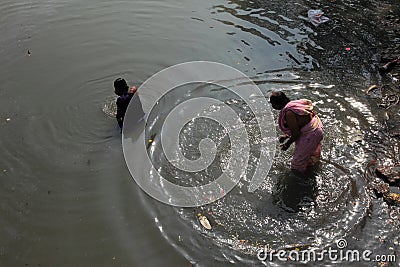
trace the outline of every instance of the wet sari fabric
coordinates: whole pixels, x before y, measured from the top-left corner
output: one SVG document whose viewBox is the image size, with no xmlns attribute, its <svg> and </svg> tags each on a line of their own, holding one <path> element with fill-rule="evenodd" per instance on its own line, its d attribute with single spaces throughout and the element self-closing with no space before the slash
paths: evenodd
<svg viewBox="0 0 400 267">
<path fill-rule="evenodd" d="M 312 119 L 308 124 L 301 128 L 301 135 L 295 142 L 295 150 L 293 158 L 291 162 L 291 168 L 298 171 L 303 172 L 309 167 L 315 164 L 320 159 L 321 149 L 321 142 L 323 138 L 323 128 L 321 119 L 314 113 L 312 101 L 305 99 L 298 100 L 290 101 L 279 113 L 278 124 L 279 122 L 279 128 L 286 134 L 291 135 L 291 132 L 286 123 L 285 115 L 289 110 L 298 115 L 308 115 L 312 114 Z"/>
</svg>

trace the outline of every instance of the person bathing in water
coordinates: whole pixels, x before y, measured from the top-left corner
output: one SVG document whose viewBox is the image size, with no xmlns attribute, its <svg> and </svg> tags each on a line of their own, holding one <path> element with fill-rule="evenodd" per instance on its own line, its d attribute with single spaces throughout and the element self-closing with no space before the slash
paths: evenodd
<svg viewBox="0 0 400 267">
<path fill-rule="evenodd" d="M 116 101 L 117 111 L 115 116 L 121 130 L 122 130 L 124 117 L 128 106 L 130 101 L 135 93 L 136 93 L 137 89 L 135 86 L 129 87 L 124 79 L 120 78 L 117 78 L 114 82 L 114 91 L 117 96 L 118 94 L 118 97 Z"/>
<path fill-rule="evenodd" d="M 279 139 L 281 150 L 286 151 L 294 141 L 295 143 L 295 150 L 293 158 L 291 162 L 291 168 L 301 173 L 304 173 L 308 167 L 312 166 L 320 160 L 321 146 L 321 142 L 323 138 L 323 126 L 321 121 L 314 110 L 312 102 L 310 100 L 304 99 L 291 101 L 283 92 L 272 92 L 270 96 L 270 102 L 273 108 L 279 111 L 278 123 L 279 127 L 284 134 Z"/>
</svg>

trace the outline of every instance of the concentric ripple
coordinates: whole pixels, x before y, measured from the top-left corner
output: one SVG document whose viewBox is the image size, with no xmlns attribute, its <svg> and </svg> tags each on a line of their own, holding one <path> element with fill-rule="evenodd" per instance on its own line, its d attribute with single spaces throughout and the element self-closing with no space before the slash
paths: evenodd
<svg viewBox="0 0 400 267">
<path fill-rule="evenodd" d="M 257 252 L 265 246 L 275 249 L 301 247 L 319 249 L 332 245 L 340 238 L 350 238 L 364 224 L 371 206 L 371 200 L 365 189 L 365 181 L 361 179 L 367 152 L 359 140 L 363 126 L 372 119 L 365 106 L 362 113 L 353 108 L 364 105 L 355 99 L 333 97 L 331 91 L 332 86 L 312 83 L 303 83 L 302 97 L 313 99 L 319 114 L 324 124 L 324 136 L 321 165 L 306 177 L 298 177 L 289 170 L 289 163 L 293 151 L 279 152 L 265 182 L 261 188 L 252 193 L 246 191 L 247 181 L 242 182 L 224 198 L 203 207 L 192 209 L 153 209 L 152 214 L 157 218 L 157 224 L 163 229 L 162 233 L 194 261 L 207 267 L 207 260 L 200 255 L 209 255 L 209 258 L 227 262 L 257 263 Z M 207 132 L 208 136 L 217 140 L 224 140 L 218 127 L 212 127 L 204 123 L 194 121 L 191 125 L 181 132 L 180 145 L 185 149 L 187 157 L 193 157 L 199 152 L 190 150 L 201 133 Z M 293 99 L 299 96 L 298 84 L 265 82 L 264 87 L 266 97 L 272 88 L 278 85 Z M 212 226 L 212 231 L 204 230 L 197 217 L 199 213 L 207 217 Z M 163 161 L 158 152 L 151 155 L 163 166 Z M 192 179 L 205 179 L 206 174 L 197 174 Z M 244 103 L 238 102 L 239 110 L 245 110 Z M 255 134 L 249 127 L 249 136 Z M 210 245 L 215 249 L 209 250 Z M 155 147 L 153 151 L 159 151 Z"/>
</svg>

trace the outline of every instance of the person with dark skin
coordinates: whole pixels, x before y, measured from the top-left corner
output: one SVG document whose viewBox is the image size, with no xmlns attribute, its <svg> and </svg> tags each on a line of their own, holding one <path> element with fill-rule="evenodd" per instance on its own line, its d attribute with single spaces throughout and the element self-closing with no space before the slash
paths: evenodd
<svg viewBox="0 0 400 267">
<path fill-rule="evenodd" d="M 114 82 L 114 93 L 119 96 L 118 97 L 116 101 L 117 109 L 116 115 L 115 116 L 119 126 L 122 131 L 124 117 L 130 101 L 135 93 L 136 93 L 137 89 L 135 86 L 129 87 L 124 79 L 120 78 L 117 78 Z"/>
<path fill-rule="evenodd" d="M 296 143 L 295 152 L 291 164 L 291 168 L 300 172 L 304 173 L 308 167 L 312 166 L 320 159 L 321 141 L 323 137 L 322 123 L 313 108 L 313 104 L 310 100 L 304 99 L 291 101 L 283 92 L 272 92 L 270 96 L 270 102 L 273 108 L 280 111 L 278 121 L 279 127 L 284 133 L 279 139 L 281 149 L 285 151 L 290 147 L 292 143 Z"/>
</svg>

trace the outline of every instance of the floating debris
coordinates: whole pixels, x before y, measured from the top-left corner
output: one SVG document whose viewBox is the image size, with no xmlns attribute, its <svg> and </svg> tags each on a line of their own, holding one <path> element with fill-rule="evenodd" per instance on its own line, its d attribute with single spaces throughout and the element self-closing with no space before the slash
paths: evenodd
<svg viewBox="0 0 400 267">
<path fill-rule="evenodd" d="M 384 183 L 380 183 L 378 184 L 374 184 L 373 187 L 374 192 L 377 197 L 379 198 L 383 197 L 383 199 L 388 205 L 392 206 L 396 206 L 400 207 L 400 194 L 396 193 L 390 192 L 390 189 L 388 185 Z"/>
<path fill-rule="evenodd" d="M 371 86 L 366 90 L 366 94 L 368 94 L 373 90 L 378 88 L 378 86 L 377 85 L 373 85 Z"/>
<path fill-rule="evenodd" d="M 386 179 L 393 179 L 392 181 L 397 183 L 400 181 L 391 176 L 394 169 L 397 173 L 399 166 L 398 165 L 389 167 L 376 167 L 377 160 L 373 160 L 368 163 L 364 176 L 368 182 L 368 186 L 372 189 L 375 194 L 377 198 L 382 198 L 390 206 L 396 206 L 400 207 L 400 194 L 391 192 L 389 185 L 389 181 L 385 181 L 385 178 L 382 177 L 386 177 Z M 382 178 L 384 181 L 380 182 L 373 181 L 372 176 L 375 175 Z"/>
<path fill-rule="evenodd" d="M 324 13 L 320 10 L 309 10 L 308 13 L 308 17 L 311 23 L 315 26 L 317 26 L 330 20 L 329 19 L 329 18 L 325 16 L 323 16 Z"/>
<path fill-rule="evenodd" d="M 381 243 L 385 243 L 386 242 L 385 238 L 378 235 L 379 236 L 375 236 L 375 238 L 379 240 Z"/>
<path fill-rule="evenodd" d="M 11 118 L 6 118 L 6 122 L 10 122 L 11 120 Z"/>
<path fill-rule="evenodd" d="M 391 185 L 395 185 L 400 183 L 400 165 L 396 165 L 394 166 L 384 166 L 376 168 L 375 173 L 379 178 L 383 179 L 383 180 Z"/>
<path fill-rule="evenodd" d="M 385 121 L 389 121 L 390 119 L 389 115 L 386 111 L 384 114 L 384 119 Z"/>
<path fill-rule="evenodd" d="M 384 200 L 388 205 L 392 205 L 400 207 L 400 194 L 396 193 L 389 192 L 383 195 Z"/>
<path fill-rule="evenodd" d="M 198 217 L 201 224 L 205 229 L 210 230 L 212 229 L 211 225 L 208 219 L 200 213 L 198 213 Z"/>
<path fill-rule="evenodd" d="M 147 145 L 147 147 L 145 148 L 149 149 L 154 141 L 154 139 L 156 135 L 156 133 L 155 133 L 153 134 L 152 134 L 148 140 Z"/>
<path fill-rule="evenodd" d="M 399 62 L 399 58 L 396 59 L 389 62 L 383 66 L 379 68 L 380 73 L 382 74 L 387 73 L 394 69 L 394 68 L 397 64 Z"/>
<path fill-rule="evenodd" d="M 284 246 L 280 249 L 285 250 L 295 250 L 297 251 L 310 249 L 309 248 L 314 245 L 312 244 L 289 244 Z"/>
<path fill-rule="evenodd" d="M 382 103 L 377 106 L 387 109 L 393 106 L 398 104 L 400 100 L 400 99 L 399 95 L 395 94 L 385 96 L 382 100 Z"/>
<path fill-rule="evenodd" d="M 29 49 L 27 52 L 28 57 L 29 56 L 31 56 L 31 51 Z"/>
</svg>

